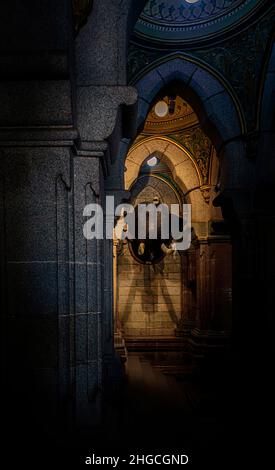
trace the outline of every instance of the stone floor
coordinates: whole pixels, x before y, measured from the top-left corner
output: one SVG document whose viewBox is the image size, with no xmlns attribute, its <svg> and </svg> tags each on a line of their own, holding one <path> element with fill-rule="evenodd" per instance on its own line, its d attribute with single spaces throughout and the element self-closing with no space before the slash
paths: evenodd
<svg viewBox="0 0 275 470">
<path fill-rule="evenodd" d="M 199 377 L 190 374 L 190 369 L 188 365 L 179 367 L 179 364 L 159 363 L 146 355 L 141 353 L 129 353 L 127 364 L 127 382 L 117 421 L 116 417 L 108 422 L 108 439 L 105 432 L 105 445 L 124 453 L 128 448 L 130 452 L 165 453 L 187 453 L 194 464 L 203 464 L 205 459 L 211 462 L 218 461 L 221 452 L 228 444 L 226 433 L 230 415 L 229 410 L 224 409 L 221 398 L 217 397 L 219 386 L 216 391 L 213 395 L 213 388 L 208 384 L 204 385 Z"/>
<path fill-rule="evenodd" d="M 190 457 L 189 465 L 199 469 L 208 468 L 233 468 L 240 465 L 248 465 L 248 462 L 257 462 L 263 465 L 266 455 L 257 450 L 260 440 L 258 424 L 262 419 L 258 412 L 259 404 L 254 398 L 262 396 L 261 384 L 256 381 L 251 387 L 249 371 L 244 369 L 244 364 L 233 361 L 233 363 L 221 363 L 201 369 L 199 374 L 190 373 L 190 367 L 155 359 L 141 352 L 137 353 L 131 352 L 128 357 L 127 366 L 127 382 L 118 417 L 113 422 L 113 430 L 109 419 L 108 428 L 111 433 L 104 433 L 105 439 L 104 450 L 109 446 L 122 454 L 134 452 L 145 453 L 187 453 Z M 261 403 L 262 411 L 266 404 Z"/>
<path fill-rule="evenodd" d="M 19 464 L 27 461 L 29 468 L 49 468 L 54 464 L 60 464 L 61 468 L 82 468 L 85 456 L 94 452 L 98 455 L 127 457 L 131 454 L 187 454 L 190 460 L 188 466 L 202 470 L 206 468 L 216 468 L 220 470 L 241 466 L 246 469 L 249 462 L 261 462 L 260 468 L 266 468 L 263 463 L 265 456 L 258 447 L 263 430 L 263 419 L 268 416 L 268 404 L 261 400 L 263 384 L 255 375 L 252 382 L 240 363 L 238 374 L 234 363 L 233 371 L 223 364 L 214 368 L 207 367 L 198 374 L 190 373 L 189 364 L 176 364 L 174 358 L 169 364 L 169 357 L 160 362 L 158 353 L 155 357 L 150 354 L 130 352 L 128 356 L 125 387 L 116 394 L 111 393 L 105 404 L 105 422 L 101 430 L 80 439 L 75 436 L 64 445 L 61 435 L 55 446 L 34 429 L 26 434 L 21 431 L 28 423 L 9 418 L 5 434 L 10 447 L 3 447 L 2 456 L 3 461 L 5 451 L 9 464 L 6 468 L 20 468 Z M 16 459 L 12 461 L 15 448 L 17 453 Z"/>
</svg>

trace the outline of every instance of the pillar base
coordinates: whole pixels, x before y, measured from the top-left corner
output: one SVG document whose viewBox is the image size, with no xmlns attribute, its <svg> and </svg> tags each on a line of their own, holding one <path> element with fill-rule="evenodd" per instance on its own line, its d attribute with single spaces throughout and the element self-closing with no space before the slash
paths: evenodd
<svg viewBox="0 0 275 470">
<path fill-rule="evenodd" d="M 125 343 L 125 341 L 121 332 L 119 331 L 114 334 L 114 343 L 115 351 L 117 355 L 121 360 L 122 363 L 125 363 L 127 360 L 127 351 Z"/>
<path fill-rule="evenodd" d="M 231 335 L 230 331 L 221 331 L 203 330 L 196 328 L 191 331 L 191 335 L 188 341 L 190 349 L 190 352 L 194 358 L 200 359 L 204 359 L 206 357 L 213 356 L 220 357 L 220 353 L 224 354 L 229 351 L 231 340 L 230 342 Z"/>
<path fill-rule="evenodd" d="M 182 337 L 189 336 L 191 332 L 194 328 L 196 323 L 194 320 L 188 320 L 180 319 L 175 330 L 175 336 L 178 337 Z"/>
</svg>

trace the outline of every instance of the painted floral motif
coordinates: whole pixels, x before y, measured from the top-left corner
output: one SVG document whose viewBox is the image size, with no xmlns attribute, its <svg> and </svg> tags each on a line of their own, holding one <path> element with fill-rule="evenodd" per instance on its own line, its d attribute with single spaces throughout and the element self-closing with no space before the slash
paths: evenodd
<svg viewBox="0 0 275 470">
<path fill-rule="evenodd" d="M 169 137 L 178 142 L 186 148 L 191 154 L 196 161 L 200 169 L 203 179 L 205 184 L 208 180 L 209 163 L 212 150 L 212 144 L 209 138 L 203 132 L 200 127 L 194 127 L 196 128 L 187 129 L 175 134 L 171 134 Z"/>
</svg>

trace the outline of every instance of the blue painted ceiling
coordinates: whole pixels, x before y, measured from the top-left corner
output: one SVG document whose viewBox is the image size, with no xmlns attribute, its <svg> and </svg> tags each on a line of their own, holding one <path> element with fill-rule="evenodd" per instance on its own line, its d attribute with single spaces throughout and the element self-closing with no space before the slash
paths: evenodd
<svg viewBox="0 0 275 470">
<path fill-rule="evenodd" d="M 149 0 L 146 5 L 135 27 L 135 34 L 141 37 L 157 41 L 177 42 L 182 41 L 189 41 L 195 39 L 199 39 L 205 36 L 209 36 L 227 29 L 235 25 L 254 10 L 262 4 L 265 0 L 161 0 Z"/>
<path fill-rule="evenodd" d="M 150 0 L 145 7 L 141 18 L 147 19 L 149 21 L 154 20 L 158 20 L 158 22 L 166 24 L 176 24 L 174 23 L 188 24 L 220 15 L 236 7 L 244 1 L 242 0 L 199 0 L 194 3 L 190 3 L 184 0 Z"/>
</svg>

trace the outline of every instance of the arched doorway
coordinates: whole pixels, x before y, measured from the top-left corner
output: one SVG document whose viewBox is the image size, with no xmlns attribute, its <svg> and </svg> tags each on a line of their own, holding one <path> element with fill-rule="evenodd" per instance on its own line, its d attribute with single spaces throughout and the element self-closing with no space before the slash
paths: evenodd
<svg viewBox="0 0 275 470">
<path fill-rule="evenodd" d="M 118 332 L 125 342 L 128 350 L 160 351 L 180 351 L 181 361 L 183 351 L 190 357 L 203 357 L 214 345 L 217 350 L 222 351 L 227 347 L 231 329 L 231 246 L 229 233 L 219 208 L 213 208 L 212 201 L 216 194 L 219 175 L 219 163 L 215 148 L 203 130 L 196 114 L 191 106 L 181 97 L 181 84 L 174 81 L 159 91 L 152 103 L 143 128 L 127 154 L 124 174 L 125 188 L 130 194 L 130 200 L 134 205 L 139 201 L 152 202 L 154 197 L 158 197 L 165 204 L 172 200 L 191 205 L 193 238 L 190 248 L 185 252 L 163 256 L 155 263 L 141 263 L 131 249 L 131 243 L 124 242 L 116 256 L 115 277 L 115 308 Z M 167 107 L 165 116 L 159 116 L 157 107 L 161 105 L 165 108 L 165 103 Z M 225 274 L 224 265 L 228 267 Z"/>
</svg>

